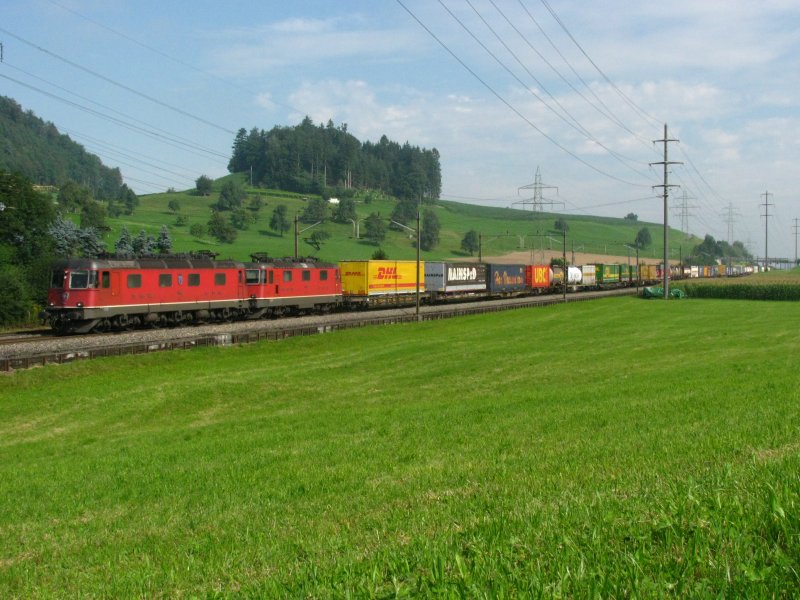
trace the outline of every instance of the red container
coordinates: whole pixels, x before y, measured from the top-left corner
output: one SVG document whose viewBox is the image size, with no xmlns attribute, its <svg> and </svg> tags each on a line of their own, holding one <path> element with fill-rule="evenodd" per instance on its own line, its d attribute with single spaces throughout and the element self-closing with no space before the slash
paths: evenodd
<svg viewBox="0 0 800 600">
<path fill-rule="evenodd" d="M 545 289 L 551 287 L 553 280 L 553 272 L 549 265 L 526 265 L 525 279 L 526 285 L 529 289 Z"/>
</svg>

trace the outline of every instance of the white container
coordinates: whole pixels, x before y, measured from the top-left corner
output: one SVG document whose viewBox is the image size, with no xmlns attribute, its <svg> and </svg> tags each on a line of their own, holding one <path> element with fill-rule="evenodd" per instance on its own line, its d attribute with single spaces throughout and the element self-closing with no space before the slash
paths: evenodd
<svg viewBox="0 0 800 600">
<path fill-rule="evenodd" d="M 582 284 L 584 285 L 591 286 L 596 284 L 596 278 L 595 265 L 585 265 L 581 267 L 582 271 Z"/>
</svg>

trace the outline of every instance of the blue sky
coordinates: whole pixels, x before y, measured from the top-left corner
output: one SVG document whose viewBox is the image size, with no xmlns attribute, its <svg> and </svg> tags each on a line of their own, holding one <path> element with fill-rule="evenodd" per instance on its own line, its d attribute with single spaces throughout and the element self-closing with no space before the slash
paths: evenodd
<svg viewBox="0 0 800 600">
<path fill-rule="evenodd" d="M 200 174 L 223 176 L 236 129 L 298 124 L 305 114 L 317 122 L 344 123 L 362 142 L 382 137 L 440 150 L 445 198 L 504 207 L 530 196 L 519 188 L 533 182 L 537 166 L 545 183 L 559 188 L 545 192 L 566 214 L 637 215 L 643 220 L 662 222 L 664 205 L 653 186 L 662 183 L 662 169 L 648 164 L 660 160 L 664 122 L 678 142 L 670 145 L 670 159 L 685 163 L 671 167 L 671 205 L 677 205 L 686 191 L 690 231 L 728 239 L 727 214 L 733 214 L 733 238 L 749 243 L 752 253 L 764 256 L 764 192 L 770 192 L 769 254 L 794 257 L 793 219 L 800 218 L 800 193 L 795 180 L 800 160 L 800 4 L 795 0 L 753 2 L 710 0 L 569 2 L 565 0 L 420 0 L 253 2 L 86 0 L 4 0 L 0 25 L 3 59 L 0 69 L 0 91 L 58 127 L 121 172 L 137 193 L 189 188 Z M 681 227 L 680 213 L 670 210 L 670 224 Z"/>
</svg>

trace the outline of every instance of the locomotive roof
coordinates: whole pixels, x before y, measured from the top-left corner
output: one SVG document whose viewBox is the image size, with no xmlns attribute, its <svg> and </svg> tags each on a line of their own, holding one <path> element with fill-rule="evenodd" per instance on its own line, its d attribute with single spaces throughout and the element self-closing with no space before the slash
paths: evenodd
<svg viewBox="0 0 800 600">
<path fill-rule="evenodd" d="M 251 263 L 247 263 L 248 267 L 294 268 L 334 268 L 338 265 L 331 263 L 323 262 L 313 257 L 303 258 L 301 257 L 296 259 L 292 257 L 286 257 L 284 258 L 269 258 Z"/>
<path fill-rule="evenodd" d="M 244 263 L 232 260 L 214 260 L 204 257 L 153 257 L 133 259 L 107 258 L 78 258 L 61 259 L 54 262 L 52 268 L 73 270 L 80 269 L 90 270 L 111 269 L 212 269 L 235 268 L 337 268 L 335 264 L 320 261 L 314 258 L 270 258 L 264 261 Z"/>
<path fill-rule="evenodd" d="M 231 260 L 213 260 L 206 258 L 192 258 L 174 257 L 154 258 L 124 259 L 71 258 L 58 260 L 53 263 L 53 269 L 85 269 L 89 270 L 108 269 L 206 269 L 243 268 L 244 264 L 240 262 Z"/>
</svg>

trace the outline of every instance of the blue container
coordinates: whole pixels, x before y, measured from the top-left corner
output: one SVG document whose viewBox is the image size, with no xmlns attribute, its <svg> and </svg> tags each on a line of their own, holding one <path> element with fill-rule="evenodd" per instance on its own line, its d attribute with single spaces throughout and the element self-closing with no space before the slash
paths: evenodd
<svg viewBox="0 0 800 600">
<path fill-rule="evenodd" d="M 511 293 L 522 292 L 526 290 L 525 277 L 525 265 L 513 264 L 487 264 L 487 280 L 488 288 L 491 293 Z"/>
</svg>

